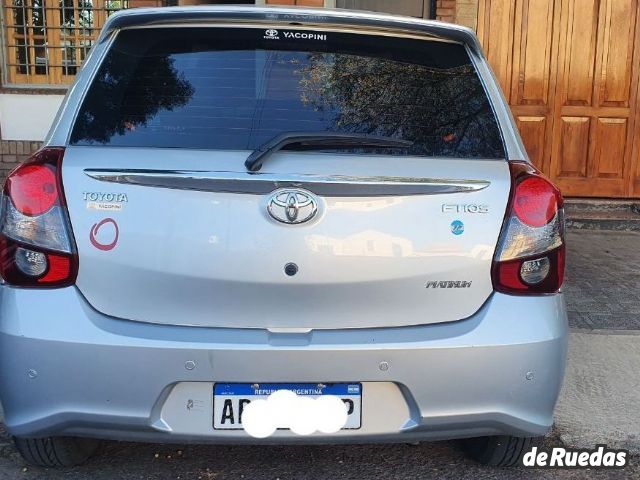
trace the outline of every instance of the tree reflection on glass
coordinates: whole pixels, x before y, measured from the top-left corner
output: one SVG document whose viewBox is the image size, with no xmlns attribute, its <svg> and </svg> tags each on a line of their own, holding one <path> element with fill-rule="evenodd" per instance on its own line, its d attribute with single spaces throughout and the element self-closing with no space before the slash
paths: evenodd
<svg viewBox="0 0 640 480">
<path fill-rule="evenodd" d="M 407 139 L 415 142 L 411 153 L 419 155 L 470 157 L 498 157 L 503 154 L 502 143 L 491 108 L 473 66 L 466 65 L 445 69 L 435 68 L 383 59 L 348 55 L 309 54 L 309 61 L 299 70 L 301 101 L 324 113 L 335 112 L 335 131 L 361 133 Z"/>
<path fill-rule="evenodd" d="M 194 93 L 194 87 L 174 66 L 174 59 L 169 55 L 148 56 L 139 61 L 128 55 L 113 54 L 106 57 L 92 85 L 77 119 L 71 138 L 72 144 L 81 141 L 92 143 L 109 143 L 115 135 L 124 135 L 128 132 L 143 128 L 162 111 L 172 111 L 187 104 Z M 136 69 L 135 75 L 131 74 L 131 68 Z M 129 83 L 123 88 L 125 82 Z"/>
</svg>

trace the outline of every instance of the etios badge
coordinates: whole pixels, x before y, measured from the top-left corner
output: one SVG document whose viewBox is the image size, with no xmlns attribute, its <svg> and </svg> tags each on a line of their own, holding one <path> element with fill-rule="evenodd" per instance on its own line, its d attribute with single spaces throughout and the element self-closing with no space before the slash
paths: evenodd
<svg viewBox="0 0 640 480">
<path fill-rule="evenodd" d="M 312 219 L 316 215 L 318 208 L 318 202 L 310 192 L 300 189 L 295 189 L 291 188 L 278 190 L 271 195 L 267 205 L 267 210 L 271 217 L 279 222 L 287 224 L 298 224 L 306 222 Z"/>
</svg>

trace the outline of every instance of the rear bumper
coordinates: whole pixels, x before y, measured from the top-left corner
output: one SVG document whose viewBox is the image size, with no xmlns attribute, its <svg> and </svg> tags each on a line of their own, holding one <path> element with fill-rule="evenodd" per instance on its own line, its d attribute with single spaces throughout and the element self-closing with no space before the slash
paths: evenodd
<svg viewBox="0 0 640 480">
<path fill-rule="evenodd" d="M 455 438 L 499 434 L 532 436 L 544 434 L 553 423 L 553 411 L 563 378 L 567 343 L 567 319 L 562 295 L 528 298 L 494 294 L 477 314 L 466 320 L 444 324 L 386 329 L 315 331 L 302 334 L 275 333 L 262 330 L 213 329 L 152 325 L 112 319 L 93 310 L 75 288 L 39 291 L 0 287 L 0 394 L 9 431 L 17 436 L 73 435 L 163 442 L 256 442 L 243 431 L 223 432 L 212 429 L 212 382 L 363 382 L 362 429 L 342 431 L 330 436 L 316 434 L 304 438 L 283 430 L 263 442 L 343 442 L 406 441 Z M 199 409 L 186 409 L 187 400 L 198 400 Z M 195 369 L 185 369 L 185 362 L 195 362 Z M 379 368 L 386 361 L 387 369 Z"/>
</svg>

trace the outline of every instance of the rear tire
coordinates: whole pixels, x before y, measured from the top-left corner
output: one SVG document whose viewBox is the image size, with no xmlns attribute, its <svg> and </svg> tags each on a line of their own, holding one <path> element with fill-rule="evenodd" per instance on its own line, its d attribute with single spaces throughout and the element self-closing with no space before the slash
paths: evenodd
<svg viewBox="0 0 640 480">
<path fill-rule="evenodd" d="M 462 441 L 462 445 L 468 456 L 479 463 L 489 466 L 502 467 L 508 467 L 518 465 L 521 461 L 524 454 L 529 451 L 531 447 L 538 444 L 540 439 L 528 437 L 523 438 L 504 435 L 504 436 L 481 437 L 477 438 L 466 439 Z"/>
<path fill-rule="evenodd" d="M 26 462 L 32 465 L 43 467 L 70 467 L 79 465 L 85 462 L 95 451 L 99 445 L 99 440 L 91 439 L 68 437 L 24 438 L 14 437 L 14 442 L 18 451 Z"/>
</svg>

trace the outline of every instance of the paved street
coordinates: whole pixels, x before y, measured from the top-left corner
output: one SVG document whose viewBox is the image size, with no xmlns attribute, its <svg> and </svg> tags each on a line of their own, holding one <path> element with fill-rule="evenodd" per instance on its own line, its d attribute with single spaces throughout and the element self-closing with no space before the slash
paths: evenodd
<svg viewBox="0 0 640 480">
<path fill-rule="evenodd" d="M 0 459 L 0 478 L 14 479 L 87 480 L 120 479 L 124 480 L 143 479 L 186 479 L 190 480 L 263 479 L 275 480 L 304 479 L 382 479 L 389 480 L 443 478 L 476 480 L 480 478 L 515 479 L 580 479 L 585 477 L 585 470 L 556 470 L 492 469 L 479 466 L 467 460 L 451 441 L 414 446 L 408 445 L 278 447 L 167 446 L 108 443 L 88 465 L 63 471 L 49 471 L 30 467 L 23 472 L 21 460 L 7 448 L 3 449 L 4 454 Z M 589 471 L 590 479 L 640 478 L 640 459 L 635 458 L 630 467 L 620 470 Z"/>
<path fill-rule="evenodd" d="M 95 457 L 86 466 L 60 471 L 55 471 L 26 467 L 12 446 L 6 434 L 0 433 L 0 479 L 63 479 L 67 480 L 138 479 L 335 479 L 415 479 L 438 478 L 473 479 L 482 478 L 517 479 L 640 478 L 640 457 L 632 457 L 630 466 L 623 470 L 586 471 L 582 470 L 559 470 L 491 469 L 478 466 L 464 457 L 453 441 L 416 445 L 277 447 L 155 445 L 106 442 Z M 616 399 L 608 380 L 609 369 L 603 367 L 594 372 L 583 364 L 583 343 L 595 348 L 587 354 L 596 363 L 604 363 L 607 353 L 621 344 L 635 352 L 633 330 L 640 330 L 640 234 L 573 231 L 568 234 L 569 250 L 566 292 L 571 325 L 576 333 L 572 334 L 572 363 L 568 371 L 573 387 L 561 402 L 559 431 L 546 440 L 548 447 L 562 445 L 559 437 L 589 443 L 590 431 L 573 430 L 578 423 L 590 426 L 596 424 L 589 417 L 605 423 L 609 415 L 606 408 L 615 410 L 613 428 L 625 430 L 624 415 L 634 415 L 627 397 Z M 634 357 L 625 356 L 613 367 L 630 372 L 640 372 L 640 365 L 630 365 Z M 621 330 L 621 343 L 602 337 L 603 329 Z M 590 403 L 593 392 L 600 401 L 611 403 L 602 405 Z M 617 431 L 616 440 L 624 445 L 624 432 Z M 616 377 L 631 388 L 622 373 Z M 579 401 L 581 411 L 577 413 L 572 406 Z M 587 334 L 592 329 L 600 332 Z"/>
<path fill-rule="evenodd" d="M 565 290 L 570 326 L 574 328 L 593 329 L 640 330 L 640 232 L 607 232 L 570 230 L 567 236 L 568 249 Z"/>
</svg>

